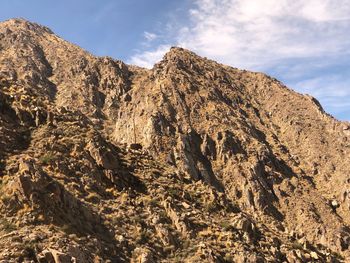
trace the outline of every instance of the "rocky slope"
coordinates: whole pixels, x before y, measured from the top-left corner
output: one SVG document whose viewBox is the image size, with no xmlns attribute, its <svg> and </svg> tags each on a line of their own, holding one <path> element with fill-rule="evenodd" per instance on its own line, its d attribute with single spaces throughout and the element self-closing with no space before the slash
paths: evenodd
<svg viewBox="0 0 350 263">
<path fill-rule="evenodd" d="M 314 98 L 294 92 L 275 79 L 262 74 L 235 69 L 198 56 L 188 50 L 173 48 L 150 70 L 128 65 L 108 57 L 96 57 L 61 39 L 45 27 L 19 19 L 0 22 L 0 198 L 0 262 L 318 262 L 346 262 L 350 260 L 350 124 L 338 121 L 326 113 Z"/>
</svg>

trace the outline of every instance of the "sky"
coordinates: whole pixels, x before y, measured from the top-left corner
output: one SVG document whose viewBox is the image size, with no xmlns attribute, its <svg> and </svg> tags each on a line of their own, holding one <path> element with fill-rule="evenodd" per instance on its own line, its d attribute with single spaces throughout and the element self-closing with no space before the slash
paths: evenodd
<svg viewBox="0 0 350 263">
<path fill-rule="evenodd" d="M 319 100 L 326 111 L 340 120 L 350 120 L 350 0 L 176 0 L 62 0 L 58 1 L 38 0 L 1 0 L 0 20 L 19 17 L 47 26 L 61 37 L 82 47 L 95 55 L 112 57 L 128 63 L 150 68 L 166 53 L 171 46 L 180 46 L 191 50 L 200 55 L 237 68 L 264 72 L 280 80 L 289 87 L 301 93 L 310 94 Z"/>
</svg>

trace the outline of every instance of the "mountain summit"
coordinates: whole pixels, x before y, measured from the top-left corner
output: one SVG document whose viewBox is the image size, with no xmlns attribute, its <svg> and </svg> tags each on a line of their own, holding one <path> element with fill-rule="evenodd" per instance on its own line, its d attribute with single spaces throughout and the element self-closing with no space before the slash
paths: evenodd
<svg viewBox="0 0 350 263">
<path fill-rule="evenodd" d="M 130 65 L 108 57 L 97 57 L 60 38 L 47 28 L 21 19 L 13 19 L 0 23 L 0 209 L 0 262 L 143 262 L 348 262 L 350 258 L 350 124 L 338 121 L 324 111 L 318 101 L 310 96 L 297 93 L 265 74 L 236 69 L 199 56 L 185 49 L 174 47 L 150 70 Z"/>
</svg>

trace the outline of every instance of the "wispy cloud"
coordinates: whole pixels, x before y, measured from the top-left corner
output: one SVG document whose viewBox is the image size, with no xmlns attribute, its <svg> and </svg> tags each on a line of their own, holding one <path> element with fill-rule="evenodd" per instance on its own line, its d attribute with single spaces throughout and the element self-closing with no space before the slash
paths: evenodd
<svg viewBox="0 0 350 263">
<path fill-rule="evenodd" d="M 347 107 L 342 98 L 350 98 L 350 80 L 345 78 L 343 74 L 338 74 L 331 69 L 335 67 L 340 68 L 345 58 L 350 58 L 350 39 L 349 35 L 350 23 L 350 0 L 344 0 L 246 0 L 196 0 L 192 9 L 188 10 L 189 22 L 185 24 L 177 24 L 168 28 L 176 28 L 176 32 L 168 33 L 167 45 L 161 45 L 137 54 L 129 60 L 134 63 L 149 67 L 159 60 L 166 46 L 177 45 L 190 49 L 202 55 L 236 67 L 267 72 L 285 80 L 287 85 L 292 83 L 300 92 L 308 92 L 326 103 L 325 108 L 334 109 L 338 103 Z M 345 96 L 334 96 L 334 94 L 342 94 Z"/>
<path fill-rule="evenodd" d="M 128 62 L 128 63 L 140 66 L 140 67 L 151 68 L 155 62 L 160 60 L 166 52 L 170 49 L 170 45 L 159 45 L 155 50 L 147 51 L 142 52 L 138 53 L 132 57 L 131 58 Z"/>
<path fill-rule="evenodd" d="M 144 37 L 148 42 L 149 40 L 149 42 L 154 40 L 158 37 L 157 34 L 145 31 L 144 33 Z"/>
<path fill-rule="evenodd" d="M 206 56 L 215 58 L 225 63 L 246 68 L 259 68 L 274 64 L 282 59 L 315 57 L 330 53 L 337 54 L 347 52 L 350 42 L 347 32 L 349 28 L 350 10 L 349 0 L 335 0 L 331 1 L 319 0 L 306 1 L 300 0 L 226 0 L 222 1 L 214 0 L 197 0 L 197 8 L 190 11 L 193 24 L 181 31 L 177 39 L 179 44 L 192 49 Z"/>
<path fill-rule="evenodd" d="M 112 15 L 115 10 L 116 6 L 116 3 L 114 2 L 109 2 L 103 5 L 102 5 L 97 9 L 92 17 L 93 21 L 97 23 L 101 22 L 103 20 L 107 17 L 111 15 Z"/>
<path fill-rule="evenodd" d="M 318 98 L 322 104 L 326 106 L 328 111 L 331 111 L 332 113 L 340 116 L 343 113 L 349 111 L 350 107 L 350 77 L 342 76 L 335 73 L 303 80 L 295 83 L 292 87 L 305 93 L 310 94 Z M 346 119 L 350 119 L 349 115 Z"/>
</svg>

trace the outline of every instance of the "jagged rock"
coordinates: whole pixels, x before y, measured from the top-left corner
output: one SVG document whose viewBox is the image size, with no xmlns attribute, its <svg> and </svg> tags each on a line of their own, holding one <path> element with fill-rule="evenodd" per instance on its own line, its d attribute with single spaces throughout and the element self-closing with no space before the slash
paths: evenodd
<svg viewBox="0 0 350 263">
<path fill-rule="evenodd" d="M 180 169 L 180 170 L 186 174 L 188 174 L 191 179 L 195 180 L 199 180 L 200 178 L 200 174 L 197 167 L 194 159 L 191 153 L 192 152 L 189 140 L 188 139 L 185 135 L 180 135 L 178 139 L 178 147 L 177 145 L 178 152 L 176 152 L 175 158 L 177 161 L 177 165 Z"/>
<path fill-rule="evenodd" d="M 180 171 L 189 176 L 193 180 L 197 181 L 202 179 L 205 182 L 219 190 L 222 191 L 222 187 L 220 183 L 217 179 L 207 158 L 202 154 L 201 148 L 201 139 L 199 135 L 194 131 L 190 131 L 187 135 L 183 134 L 179 134 L 177 145 L 177 151 L 175 157 L 177 161 L 176 165 L 179 167 Z"/>
<path fill-rule="evenodd" d="M 310 253 L 311 258 L 316 260 L 320 259 L 319 258 L 316 252 L 312 251 Z"/>
<path fill-rule="evenodd" d="M 231 221 L 231 226 L 235 229 L 239 230 L 243 232 L 245 237 L 250 240 L 253 240 L 257 238 L 258 234 L 255 224 L 252 221 L 245 217 L 241 214 L 237 214 Z"/>
<path fill-rule="evenodd" d="M 163 205 L 168 217 L 170 218 L 174 225 L 177 230 L 185 236 L 187 236 L 191 233 L 190 232 L 186 223 L 186 217 L 184 214 L 180 214 L 177 208 L 175 208 L 173 204 L 169 201 L 165 200 L 163 201 Z"/>
<path fill-rule="evenodd" d="M 92 157 L 93 157 L 97 164 L 106 169 L 111 170 L 118 169 L 120 166 L 118 162 L 118 157 L 110 151 L 109 150 L 106 145 L 103 145 L 101 141 L 99 142 L 89 141 L 86 147 Z"/>
<path fill-rule="evenodd" d="M 166 246 L 173 245 L 171 246 L 176 246 L 176 242 L 172 234 L 171 233 L 164 225 L 160 224 L 156 224 L 155 226 L 158 237 L 161 239 L 162 243 Z"/>
<path fill-rule="evenodd" d="M 55 263 L 55 260 L 52 254 L 49 250 L 45 250 L 41 252 L 38 256 L 38 261 L 41 263 Z"/>
<path fill-rule="evenodd" d="M 260 263 L 265 262 L 263 258 L 253 253 L 252 253 L 248 255 L 244 253 L 234 254 L 234 262 L 241 263 L 248 263 L 252 262 Z"/>
<path fill-rule="evenodd" d="M 216 160 L 217 155 L 216 148 L 216 144 L 214 140 L 207 134 L 205 134 L 201 145 L 201 151 L 203 155 L 212 160 Z"/>
<path fill-rule="evenodd" d="M 232 132 L 228 131 L 223 131 L 225 132 L 218 132 L 217 137 L 217 143 L 218 147 L 217 148 L 218 156 L 225 162 L 226 162 L 234 155 L 238 153 L 242 153 L 243 151 L 242 147 L 240 143 L 234 136 Z"/>
<path fill-rule="evenodd" d="M 51 254 L 51 256 L 48 256 L 52 258 L 55 260 L 52 263 L 69 263 L 76 262 L 76 260 L 68 255 L 64 253 L 62 253 L 54 249 L 49 249 L 49 251 Z M 48 263 L 50 263 L 52 262 L 48 261 Z"/>
<path fill-rule="evenodd" d="M 135 263 L 150 263 L 154 262 L 153 256 L 151 251 L 150 249 L 146 247 L 141 247 L 143 248 L 136 248 L 134 251 L 134 259 L 130 262 Z"/>
<path fill-rule="evenodd" d="M 174 47 L 150 70 L 130 65 L 108 57 L 96 57 L 60 38 L 47 28 L 21 19 L 14 19 L 0 23 L 0 195 L 0 260 L 14 262 L 20 254 L 22 262 L 56 260 L 51 252 L 39 252 L 48 247 L 63 251 L 62 260 L 82 262 L 159 262 L 262 262 L 266 261 L 295 262 L 315 260 L 315 251 L 319 261 L 349 261 L 350 204 L 349 199 L 349 123 L 337 121 L 325 112 L 317 100 L 294 92 L 275 79 L 262 74 L 232 68 L 198 56 L 191 51 Z"/>
<path fill-rule="evenodd" d="M 198 244 L 198 248 L 195 254 L 189 261 L 190 262 L 203 262 L 203 261 L 211 263 L 217 263 L 221 262 L 221 260 L 215 253 L 212 248 L 203 243 Z"/>
</svg>

